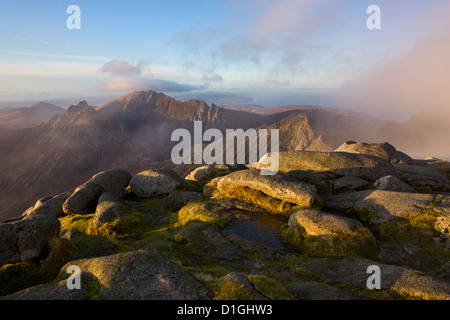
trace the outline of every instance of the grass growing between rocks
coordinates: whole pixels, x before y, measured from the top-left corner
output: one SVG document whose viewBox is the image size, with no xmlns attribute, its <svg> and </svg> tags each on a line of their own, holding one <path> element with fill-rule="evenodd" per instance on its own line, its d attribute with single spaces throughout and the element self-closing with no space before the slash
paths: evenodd
<svg viewBox="0 0 450 320">
<path fill-rule="evenodd" d="M 148 219 L 145 219 L 141 213 L 136 212 L 127 216 L 102 225 L 101 227 L 97 228 L 90 228 L 90 235 L 100 235 L 109 238 L 113 238 L 117 239 L 126 238 L 133 234 L 141 233 L 145 230 L 145 226 L 149 224 Z"/>
<path fill-rule="evenodd" d="M 259 300 L 259 298 L 249 289 L 245 287 L 245 285 L 235 282 L 230 279 L 220 279 L 211 282 L 210 287 L 213 291 L 213 299 L 216 300 Z"/>
<path fill-rule="evenodd" d="M 288 292 L 284 286 L 275 280 L 267 277 L 263 275 L 250 275 L 248 278 L 250 282 L 255 288 L 259 292 L 266 297 L 273 300 L 295 300 L 295 298 L 292 294 Z"/>
<path fill-rule="evenodd" d="M 377 239 L 384 241 L 401 244 L 410 243 L 420 245 L 433 242 L 432 238 L 440 235 L 434 229 L 434 223 L 436 220 L 436 216 L 430 212 L 425 214 L 422 214 L 409 220 L 402 220 L 384 223 L 376 226 L 372 229 Z"/>
<path fill-rule="evenodd" d="M 79 234 L 74 237 L 70 240 L 77 249 L 76 256 L 78 258 L 89 258 L 130 251 L 130 247 L 126 245 L 123 241 L 114 237 L 114 233 L 109 235 L 99 232 L 92 227 L 92 222 L 94 218 L 94 214 L 89 215 L 70 215 L 59 218 L 61 225 L 61 231 L 68 230 L 76 230 Z"/>
<path fill-rule="evenodd" d="M 210 201 L 203 201 L 201 202 L 196 202 L 190 203 L 181 208 L 178 213 L 177 220 L 174 224 L 175 227 L 184 226 L 191 222 L 197 221 L 198 222 L 209 223 L 213 223 L 218 224 L 223 226 L 225 223 L 225 216 L 222 216 L 219 211 L 211 206 L 212 202 Z"/>
<path fill-rule="evenodd" d="M 102 287 L 98 280 L 94 279 L 90 280 L 89 280 L 84 283 L 86 286 L 85 294 L 84 298 L 87 300 L 104 300 L 104 298 L 101 292 Z"/>
<path fill-rule="evenodd" d="M 85 234 L 90 234 L 91 225 L 93 220 L 95 216 L 95 214 L 91 214 L 87 215 L 69 215 L 59 218 L 59 220 L 61 224 L 61 230 L 68 230 L 73 229 Z"/>
</svg>

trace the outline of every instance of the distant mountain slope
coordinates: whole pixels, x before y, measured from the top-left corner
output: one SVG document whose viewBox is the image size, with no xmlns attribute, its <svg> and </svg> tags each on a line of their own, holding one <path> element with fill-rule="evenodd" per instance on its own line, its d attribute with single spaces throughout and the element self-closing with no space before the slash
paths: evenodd
<svg viewBox="0 0 450 320">
<path fill-rule="evenodd" d="M 16 108 L 6 108 L 0 109 L 0 129 L 22 129 L 39 125 L 41 123 L 49 119 L 50 117 L 64 113 L 66 111 L 65 109 L 49 103 L 44 102 L 40 102 L 35 104 L 30 107 Z"/>
<path fill-rule="evenodd" d="M 292 105 L 272 107 L 265 107 L 257 105 L 226 105 L 222 107 L 230 110 L 237 110 L 249 112 L 259 114 L 271 114 L 298 110 L 302 111 L 313 110 L 324 110 L 343 115 L 348 116 L 353 116 L 368 119 L 370 118 L 370 116 L 360 113 L 352 111 L 345 110 L 334 108 L 324 108 L 316 106 L 308 105 Z"/>
<path fill-rule="evenodd" d="M 204 130 L 217 127 L 224 134 L 226 129 L 275 128 L 280 129 L 280 150 L 333 150 L 346 141 L 377 142 L 389 141 L 404 152 L 409 153 L 408 149 L 396 144 L 395 138 L 410 134 L 415 134 L 414 130 L 398 123 L 374 119 L 357 114 L 341 112 L 316 107 L 261 114 L 223 108 L 197 100 L 181 102 L 161 93 L 149 91 L 131 93 L 115 99 L 96 108 L 92 108 L 84 101 L 69 108 L 65 113 L 57 115 L 34 127 L 16 130 L 0 130 L 0 165 L 0 221 L 9 218 L 19 216 L 39 198 L 56 194 L 73 189 L 100 171 L 116 168 L 128 170 L 132 174 L 151 168 L 162 167 L 174 167 L 170 160 L 171 152 L 178 141 L 171 141 L 172 132 L 176 129 L 185 128 L 193 135 L 193 121 L 202 121 Z M 34 108 L 44 112 L 51 113 L 54 107 L 42 105 Z M 192 166 L 177 166 L 177 171 L 185 175 Z"/>
</svg>

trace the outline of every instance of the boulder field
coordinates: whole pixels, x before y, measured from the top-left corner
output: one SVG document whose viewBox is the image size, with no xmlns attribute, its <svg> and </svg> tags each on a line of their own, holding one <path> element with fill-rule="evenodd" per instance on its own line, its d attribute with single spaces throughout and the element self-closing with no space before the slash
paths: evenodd
<svg viewBox="0 0 450 320">
<path fill-rule="evenodd" d="M 132 175 L 124 170 L 109 170 L 97 174 L 74 190 L 39 200 L 20 217 L 0 223 L 0 299 L 9 300 L 83 299 L 128 300 L 226 300 L 279 300 L 450 299 L 450 192 L 446 162 L 436 159 L 416 161 L 388 144 L 370 144 L 347 142 L 333 152 L 296 151 L 279 153 L 279 172 L 273 175 L 260 175 L 264 162 L 246 166 L 213 165 L 196 168 L 184 178 L 169 169 L 151 169 Z M 80 268 L 81 289 L 70 290 L 67 286 L 69 265 Z M 381 289 L 367 288 L 368 267 L 379 266 L 381 277 Z"/>
</svg>

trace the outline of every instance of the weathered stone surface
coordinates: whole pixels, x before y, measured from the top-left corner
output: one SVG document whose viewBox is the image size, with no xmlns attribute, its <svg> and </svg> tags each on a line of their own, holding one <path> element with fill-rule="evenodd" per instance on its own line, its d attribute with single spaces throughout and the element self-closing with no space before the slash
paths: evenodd
<svg viewBox="0 0 450 320">
<path fill-rule="evenodd" d="M 341 261 L 329 261 L 324 259 L 320 259 L 304 262 L 301 266 L 321 279 L 354 286 L 362 289 L 366 288 L 368 276 L 367 271 L 368 267 L 372 265 L 376 265 L 380 267 L 381 279 L 381 289 L 392 289 L 398 292 L 422 299 L 450 300 L 450 285 L 447 283 L 428 276 L 426 276 L 417 271 L 411 269 L 398 266 L 388 265 L 373 261 L 355 257 L 351 258 L 347 258 Z"/>
<path fill-rule="evenodd" d="M 445 174 L 448 180 L 450 180 L 450 162 L 438 159 L 435 160 L 437 161 L 431 161 L 426 164 L 429 166 L 435 168 L 439 170 Z"/>
<path fill-rule="evenodd" d="M 220 179 L 217 184 L 217 188 L 220 193 L 225 193 L 236 188 L 243 187 L 259 190 L 269 196 L 288 202 L 296 204 L 300 206 L 310 206 L 313 202 L 317 191 L 316 187 L 310 184 L 287 178 L 279 174 L 268 176 L 261 175 L 259 170 L 248 169 L 234 172 Z"/>
<path fill-rule="evenodd" d="M 45 247 L 47 247 L 51 239 L 58 237 L 60 226 L 58 219 L 51 215 L 39 214 L 30 214 L 18 221 L 0 224 L 0 264 L 12 263 L 28 261 L 39 257 Z"/>
<path fill-rule="evenodd" d="M 137 196 L 142 197 L 151 197 L 157 195 L 166 194 L 171 192 L 175 190 L 183 181 L 181 177 L 173 171 L 168 169 L 163 169 L 159 170 L 148 170 L 140 173 L 133 177 L 130 181 L 130 186 L 133 191 Z"/>
<path fill-rule="evenodd" d="M 75 191 L 63 205 L 63 209 L 66 214 L 90 214 L 95 212 L 99 197 L 105 192 L 115 193 L 120 196 L 122 196 L 132 176 L 127 171 L 121 170 L 108 170 L 100 173 L 94 176 L 88 181 L 77 188 Z"/>
<path fill-rule="evenodd" d="M 437 178 L 420 174 L 404 173 L 399 175 L 400 179 L 412 187 L 418 192 L 428 193 L 435 192 L 445 192 L 450 191 L 450 184 L 438 179 Z"/>
<path fill-rule="evenodd" d="M 294 295 L 300 300 L 361 300 L 362 298 L 354 294 L 345 291 L 324 283 L 316 282 L 295 282 L 287 286 L 288 291 Z"/>
<path fill-rule="evenodd" d="M 45 300 L 49 299 L 66 300 L 82 300 L 91 298 L 92 292 L 92 281 L 96 282 L 98 286 L 97 298 L 102 298 L 106 300 L 192 300 L 207 299 L 204 288 L 201 283 L 172 263 L 161 257 L 145 251 L 138 251 L 134 252 L 119 254 L 90 259 L 83 259 L 70 262 L 61 269 L 59 279 L 69 277 L 66 271 L 69 265 L 77 265 L 81 270 L 81 290 L 69 290 L 66 285 L 66 280 L 34 287 L 4 297 L 5 300 Z"/>
<path fill-rule="evenodd" d="M 63 206 L 65 202 L 72 194 L 68 192 L 65 192 L 54 197 L 46 198 L 38 200 L 32 210 L 27 212 L 27 214 L 44 214 L 53 216 L 57 218 L 64 215 Z"/>
<path fill-rule="evenodd" d="M 178 209 L 187 204 L 193 202 L 199 201 L 203 199 L 204 199 L 203 194 L 198 192 L 186 191 L 185 192 L 181 192 L 172 194 L 166 197 L 159 200 L 159 202 L 163 207 L 168 208 L 178 208 Z"/>
<path fill-rule="evenodd" d="M 289 177 L 295 179 L 309 183 L 315 185 L 319 193 L 320 192 L 331 192 L 333 188 L 333 183 L 329 174 L 322 172 L 307 171 L 299 170 L 294 170 L 283 174 L 283 176 Z"/>
<path fill-rule="evenodd" d="M 446 183 L 450 183 L 446 176 L 443 172 L 435 168 L 426 166 L 414 165 L 397 164 L 393 164 L 397 172 L 402 173 L 416 174 L 433 178 L 436 180 Z"/>
<path fill-rule="evenodd" d="M 61 238 L 67 239 L 68 240 L 72 240 L 77 237 L 78 237 L 83 234 L 78 230 L 74 229 L 67 229 L 65 230 L 61 230 L 59 236 Z"/>
<path fill-rule="evenodd" d="M 222 277 L 222 280 L 226 281 L 230 281 L 238 285 L 247 289 L 249 293 L 253 298 L 255 300 L 269 300 L 257 291 L 254 287 L 249 281 L 246 276 L 240 273 L 236 272 L 232 272 Z"/>
<path fill-rule="evenodd" d="M 374 185 L 376 189 L 381 190 L 395 191 L 402 192 L 408 192 L 415 193 L 416 191 L 415 189 L 395 176 L 390 175 L 388 176 L 382 177 L 375 181 Z"/>
<path fill-rule="evenodd" d="M 279 160 L 279 173 L 285 173 L 294 170 L 301 170 L 326 171 L 343 176 L 356 176 L 372 182 L 383 176 L 394 174 L 395 170 L 390 162 L 381 158 L 369 155 L 361 154 L 356 154 L 341 152 L 325 152 L 303 151 L 278 152 Z M 272 160 L 276 159 L 276 154 L 268 154 L 259 161 L 256 166 L 257 169 L 264 169 L 268 167 L 264 163 L 266 162 L 265 158 L 269 156 Z"/>
<path fill-rule="evenodd" d="M 366 209 L 372 214 L 371 218 L 371 222 L 378 223 L 395 220 L 399 218 L 409 219 L 414 216 L 422 213 L 424 208 L 433 202 L 435 195 L 429 194 L 409 193 L 379 190 L 368 190 L 329 196 L 326 200 L 326 204 L 336 209 L 346 210 L 347 209 L 357 210 Z"/>
<path fill-rule="evenodd" d="M 217 185 L 219 181 L 222 177 L 216 177 L 206 184 L 203 189 L 203 195 L 206 197 L 212 197 L 220 193 L 217 189 Z"/>
<path fill-rule="evenodd" d="M 356 190 L 361 189 L 368 185 L 370 183 L 369 182 L 365 180 L 355 176 L 346 176 L 333 181 L 333 188 L 336 190 Z"/>
<path fill-rule="evenodd" d="M 450 269 L 445 270 L 445 265 L 448 261 L 445 256 L 431 254 L 427 249 L 420 245 L 409 243 L 393 243 L 378 241 L 377 243 L 380 251 L 377 255 L 378 260 L 388 264 L 406 267 L 413 269 L 418 270 L 427 274 L 435 274 L 438 279 L 448 279 L 450 276 Z"/>
<path fill-rule="evenodd" d="M 132 252 L 90 259 L 84 259 L 70 262 L 61 269 L 61 274 L 65 274 L 68 265 L 76 265 L 84 272 L 89 273 L 97 279 L 101 286 L 101 293 L 104 298 L 108 300 L 187 300 L 206 299 L 203 286 L 191 276 L 172 263 L 161 257 L 145 251 Z"/>
<path fill-rule="evenodd" d="M 125 217 L 133 213 L 131 209 L 125 205 L 121 203 L 120 197 L 113 193 L 105 192 L 100 196 L 93 221 L 94 227 L 98 228 L 102 225 L 113 221 L 120 218 Z"/>
<path fill-rule="evenodd" d="M 187 175 L 185 179 L 188 180 L 199 181 L 210 180 L 218 176 L 221 176 L 226 174 L 230 172 L 231 171 L 229 167 L 225 165 L 206 165 L 208 166 L 204 166 L 197 168 Z"/>
<path fill-rule="evenodd" d="M 441 200 L 438 206 L 434 207 L 434 211 L 436 211 L 439 215 L 435 223 L 435 229 L 440 232 L 447 237 L 447 248 L 450 249 L 450 196 L 448 195 Z"/>
<path fill-rule="evenodd" d="M 341 234 L 354 231 L 355 229 L 364 227 L 356 220 L 311 209 L 303 209 L 305 210 L 300 210 L 291 215 L 288 223 L 289 227 L 297 227 L 304 231 L 309 235 L 316 236 L 320 236 L 337 234 Z"/>
<path fill-rule="evenodd" d="M 379 157 L 387 160 L 391 162 L 400 163 L 411 164 L 413 160 L 409 156 L 402 152 L 396 150 L 396 148 L 390 144 L 386 142 L 382 143 L 373 143 L 369 144 L 360 142 L 348 141 L 337 148 L 334 152 L 343 152 L 363 154 L 371 155 Z"/>
</svg>

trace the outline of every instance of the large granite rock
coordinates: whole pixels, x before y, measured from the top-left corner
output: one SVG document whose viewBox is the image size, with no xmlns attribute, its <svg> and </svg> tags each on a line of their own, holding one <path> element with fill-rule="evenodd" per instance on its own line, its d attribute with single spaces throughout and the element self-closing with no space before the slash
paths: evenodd
<svg viewBox="0 0 450 320">
<path fill-rule="evenodd" d="M 380 280 L 381 289 L 388 289 L 420 299 L 435 300 L 450 300 L 450 285 L 442 281 L 425 275 L 415 270 L 399 266 L 389 265 L 365 259 L 353 257 L 342 260 L 336 261 L 329 261 L 325 259 L 319 259 L 302 263 L 301 267 L 311 272 L 320 279 L 326 281 L 332 281 L 335 283 L 350 285 L 357 288 L 363 289 L 367 287 L 367 281 L 370 275 L 367 272 L 369 266 L 375 265 L 380 268 Z"/>
<path fill-rule="evenodd" d="M 224 175 L 232 171 L 231 170 L 228 166 L 216 164 L 217 165 L 212 165 L 202 166 L 198 168 L 195 169 L 187 175 L 185 179 L 187 180 L 200 181 L 206 181 L 211 180 L 216 177 Z"/>
<path fill-rule="evenodd" d="M 71 196 L 71 192 L 65 192 L 53 197 L 41 199 L 37 201 L 32 210 L 27 211 L 27 215 L 32 213 L 36 214 L 44 214 L 53 216 L 57 218 L 64 215 L 63 206 L 66 200 Z"/>
<path fill-rule="evenodd" d="M 298 227 L 309 235 L 316 236 L 323 236 L 337 234 L 343 234 L 354 231 L 355 229 L 363 227 L 361 223 L 356 220 L 311 209 L 303 209 L 292 214 L 288 222 L 289 227 Z"/>
<path fill-rule="evenodd" d="M 404 153 L 396 150 L 396 148 L 390 144 L 386 142 L 380 143 L 373 143 L 369 144 L 360 142 L 348 141 L 337 148 L 334 152 L 343 152 L 363 154 L 371 155 L 379 157 L 387 160 L 391 162 L 398 163 L 410 164 L 414 161 L 411 157 Z"/>
<path fill-rule="evenodd" d="M 234 172 L 223 177 L 217 182 L 217 188 L 220 193 L 224 193 L 237 188 L 246 187 L 258 190 L 271 197 L 279 199 L 283 201 L 307 207 L 313 203 L 317 191 L 316 187 L 310 184 L 285 177 L 280 174 L 269 176 L 261 175 L 258 170 L 251 169 Z"/>
<path fill-rule="evenodd" d="M 183 181 L 183 180 L 178 174 L 171 170 L 167 169 L 162 169 L 160 170 L 148 170 L 140 173 L 133 177 L 130 181 L 130 186 L 133 191 L 137 196 L 142 197 L 152 197 L 158 195 L 166 194 L 171 192 L 175 190 Z"/>
<path fill-rule="evenodd" d="M 0 224 L 0 265 L 3 264 L 30 261 L 39 257 L 44 250 L 49 244 L 52 239 L 58 237 L 60 230 L 60 222 L 55 216 L 38 213 L 31 213 L 20 220 L 12 222 Z"/>
<path fill-rule="evenodd" d="M 416 191 L 415 189 L 395 176 L 390 175 L 388 176 L 382 177 L 380 178 L 376 181 L 374 183 L 375 188 L 379 190 L 397 191 L 400 192 L 408 192 L 415 193 Z"/>
<path fill-rule="evenodd" d="M 125 205 L 121 203 L 121 198 L 115 194 L 111 193 L 104 193 L 100 196 L 93 221 L 93 226 L 97 228 L 101 227 L 103 224 L 108 223 L 127 216 L 133 213 L 131 209 Z"/>
<path fill-rule="evenodd" d="M 66 214 L 91 214 L 95 212 L 99 197 L 105 192 L 115 193 L 121 197 L 124 193 L 132 176 L 126 170 L 108 170 L 100 173 L 94 176 L 88 181 L 78 187 L 75 191 L 63 205 L 63 209 Z"/>
<path fill-rule="evenodd" d="M 333 181 L 333 186 L 334 190 L 340 191 L 343 190 L 356 190 L 361 189 L 368 185 L 370 183 L 369 182 L 365 180 L 358 177 L 352 176 L 345 176 L 340 178 Z"/>
<path fill-rule="evenodd" d="M 104 300 L 198 300 L 207 298 L 204 287 L 197 280 L 174 264 L 163 258 L 146 251 L 136 251 L 134 252 L 118 254 L 96 258 L 78 260 L 70 262 L 61 269 L 60 278 L 64 278 L 69 276 L 66 272 L 69 265 L 78 266 L 81 270 L 81 283 L 86 279 L 93 279 L 99 284 L 98 293 Z M 87 298 L 83 291 L 79 293 L 70 291 L 65 285 L 65 281 L 30 288 L 5 297 L 3 299 L 20 299 L 24 300 L 49 299 L 57 300 L 72 299 L 78 300 Z"/>
<path fill-rule="evenodd" d="M 335 209 L 346 210 L 364 210 L 371 215 L 371 222 L 375 223 L 379 223 L 396 220 L 399 218 L 408 219 L 422 213 L 424 208 L 432 203 L 435 199 L 435 195 L 431 194 L 409 193 L 380 190 L 369 190 L 333 195 L 326 198 L 327 205 Z"/>
<path fill-rule="evenodd" d="M 339 152 L 326 152 L 304 151 L 287 151 L 278 153 L 279 163 L 279 173 L 285 173 L 294 170 L 302 170 L 325 171 L 333 173 L 342 176 L 355 176 L 372 182 L 383 176 L 394 174 L 395 170 L 391 163 L 384 159 L 370 155 Z M 261 158 L 257 164 L 255 169 L 267 169 L 265 157 L 271 157 L 272 161 L 276 158 L 277 154 L 269 154 Z"/>
</svg>

